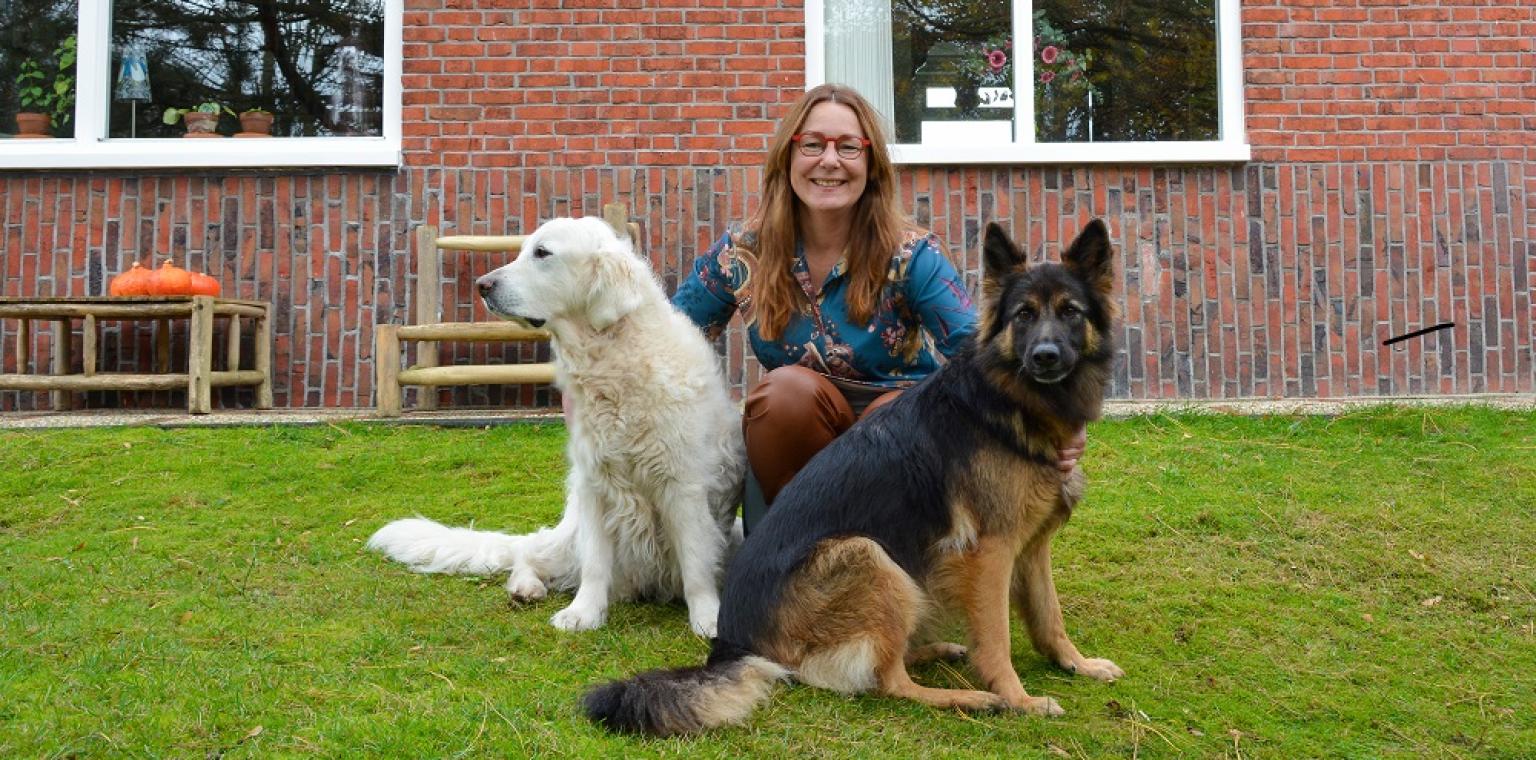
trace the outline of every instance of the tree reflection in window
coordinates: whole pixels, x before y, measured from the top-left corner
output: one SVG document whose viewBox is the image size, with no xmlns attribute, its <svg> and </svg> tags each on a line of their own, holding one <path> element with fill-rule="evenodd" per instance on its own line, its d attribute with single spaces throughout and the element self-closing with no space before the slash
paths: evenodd
<svg viewBox="0 0 1536 760">
<path fill-rule="evenodd" d="M 1011 39 L 1010 9 L 1007 0 L 892 0 L 892 11 L 895 106 L 894 120 L 898 143 L 922 143 L 925 122 L 962 122 L 988 118 L 981 113 L 983 102 L 979 73 L 983 71 L 981 63 L 998 41 Z M 930 92 L 951 89 L 955 92 L 954 103 L 936 106 L 930 102 Z M 1011 77 L 1011 63 L 996 75 L 997 84 L 1006 86 Z M 1012 119 L 1011 109 L 991 118 Z"/>
<path fill-rule="evenodd" d="M 116 0 L 113 9 L 113 72 L 120 70 L 120 56 L 135 44 L 145 52 L 152 99 L 148 104 L 112 101 L 109 130 L 110 137 L 178 137 L 186 131 L 181 123 L 166 124 L 162 118 L 166 108 L 191 109 L 209 102 L 221 106 L 218 133 L 232 134 L 240 130 L 234 115 L 255 108 L 274 114 L 272 133 L 279 136 L 381 135 L 382 130 L 383 0 Z"/>
<path fill-rule="evenodd" d="M 1014 4 L 1008 0 L 891 0 L 896 133 L 898 143 L 923 143 L 925 124 L 1008 118 L 976 95 L 975 69 L 984 56 L 995 55 L 1002 40 L 1013 44 L 1005 50 L 1010 77 L 1018 56 L 1033 54 L 1034 81 L 1019 85 L 1033 91 L 1035 111 L 1034 140 L 1041 143 L 1098 142 L 1210 141 L 1219 139 L 1216 14 L 1215 0 L 1033 0 L 1031 30 L 1011 30 Z M 928 93 L 953 89 L 954 103 L 934 107 Z"/>
<path fill-rule="evenodd" d="M 1034 1 L 1036 138 L 1040 142 L 1162 141 L 1218 140 L 1218 109 L 1215 0 L 1038 0 Z"/>
</svg>

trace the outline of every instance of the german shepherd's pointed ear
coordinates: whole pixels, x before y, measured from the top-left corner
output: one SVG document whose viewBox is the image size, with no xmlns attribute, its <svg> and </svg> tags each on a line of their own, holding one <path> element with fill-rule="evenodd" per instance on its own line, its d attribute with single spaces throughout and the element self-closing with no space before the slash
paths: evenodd
<svg viewBox="0 0 1536 760">
<path fill-rule="evenodd" d="M 1082 230 L 1063 255 L 1063 263 L 1066 268 L 1102 294 L 1111 294 L 1113 286 L 1112 246 L 1106 224 L 1099 219 L 1093 219 Z"/>
<path fill-rule="evenodd" d="M 1027 259 L 1023 251 L 1018 248 L 999 224 L 993 222 L 988 224 L 985 233 L 983 251 L 983 274 L 981 284 L 984 293 L 992 292 L 1008 274 L 1024 270 L 1027 265 Z"/>
</svg>

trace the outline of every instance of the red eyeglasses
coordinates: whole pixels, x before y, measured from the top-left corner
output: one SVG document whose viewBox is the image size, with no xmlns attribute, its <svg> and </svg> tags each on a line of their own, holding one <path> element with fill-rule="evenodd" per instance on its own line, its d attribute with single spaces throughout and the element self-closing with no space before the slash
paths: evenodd
<svg viewBox="0 0 1536 760">
<path fill-rule="evenodd" d="M 858 159 L 871 144 L 870 139 L 849 135 L 830 136 L 819 132 L 803 132 L 794 135 L 791 140 L 798 144 L 800 154 L 807 157 L 819 157 L 824 153 L 828 144 L 835 145 L 834 149 L 838 157 L 847 160 Z"/>
</svg>

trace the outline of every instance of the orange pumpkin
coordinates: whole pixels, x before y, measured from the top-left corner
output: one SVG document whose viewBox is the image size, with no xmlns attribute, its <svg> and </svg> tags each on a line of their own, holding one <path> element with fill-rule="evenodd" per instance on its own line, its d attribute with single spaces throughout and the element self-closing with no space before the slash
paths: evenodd
<svg viewBox="0 0 1536 760">
<path fill-rule="evenodd" d="M 176 266 L 171 259 L 167 259 L 158 270 L 154 272 L 149 291 L 149 295 L 187 295 L 191 293 L 191 273 L 186 270 Z"/>
<path fill-rule="evenodd" d="M 190 294 L 195 295 L 201 295 L 217 297 L 221 291 L 221 286 L 218 280 L 206 274 L 194 272 L 190 274 Z"/>
<path fill-rule="evenodd" d="M 139 296 L 148 294 L 149 281 L 153 273 L 135 261 L 129 269 L 112 278 L 109 283 L 109 295 L 116 296 Z"/>
</svg>

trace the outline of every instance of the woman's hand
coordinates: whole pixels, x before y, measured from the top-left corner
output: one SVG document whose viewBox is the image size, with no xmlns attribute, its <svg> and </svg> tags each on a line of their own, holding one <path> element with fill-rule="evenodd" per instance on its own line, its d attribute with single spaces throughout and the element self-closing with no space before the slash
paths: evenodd
<svg viewBox="0 0 1536 760">
<path fill-rule="evenodd" d="M 1057 466 L 1059 471 L 1064 474 L 1070 474 L 1077 464 L 1086 447 L 1086 428 L 1079 428 L 1075 435 L 1063 446 L 1059 449 Z"/>
</svg>

